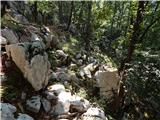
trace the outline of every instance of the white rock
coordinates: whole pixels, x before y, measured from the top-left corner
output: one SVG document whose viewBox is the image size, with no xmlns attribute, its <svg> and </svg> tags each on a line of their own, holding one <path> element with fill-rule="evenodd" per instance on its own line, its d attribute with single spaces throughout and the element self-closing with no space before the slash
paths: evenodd
<svg viewBox="0 0 160 120">
<path fill-rule="evenodd" d="M 41 100 L 43 107 L 45 111 L 45 112 L 49 112 L 51 109 L 51 104 L 47 99 L 43 98 Z"/>
<path fill-rule="evenodd" d="M 76 69 L 77 67 L 77 65 L 72 63 L 71 63 L 69 67 L 71 68 L 69 69 Z"/>
<path fill-rule="evenodd" d="M 72 107 L 73 108 L 79 110 L 77 111 L 87 110 L 90 106 L 90 105 L 89 101 L 78 96 L 74 96 L 76 95 L 72 96 L 71 100 L 70 98 L 70 103 Z"/>
<path fill-rule="evenodd" d="M 63 50 L 56 50 L 56 54 L 60 57 L 63 57 L 65 58 L 69 55 L 65 54 Z"/>
<path fill-rule="evenodd" d="M 17 109 L 16 108 L 16 107 L 8 103 L 0 103 L 0 111 L 1 119 L 4 120 L 15 120 L 13 112 L 14 113 L 15 113 Z"/>
<path fill-rule="evenodd" d="M 33 112 L 38 113 L 40 109 L 41 105 L 41 101 L 39 100 L 41 99 L 40 96 L 35 96 L 31 97 L 28 101 L 27 99 L 26 107 L 28 111 L 29 110 Z"/>
<path fill-rule="evenodd" d="M 7 43 L 7 42 L 6 38 L 5 38 L 1 36 L 0 37 L 0 45 L 6 45 Z"/>
<path fill-rule="evenodd" d="M 103 110 L 102 110 L 98 108 L 89 108 L 86 113 L 83 114 L 82 117 L 83 115 L 83 120 L 106 120 L 106 118 Z"/>
<path fill-rule="evenodd" d="M 64 108 L 64 111 L 67 112 L 69 111 L 70 104 L 71 94 L 70 92 L 66 92 L 65 91 L 61 92 L 58 96 L 58 101 L 61 102 Z"/>
<path fill-rule="evenodd" d="M 2 36 L 6 38 L 8 43 L 10 44 L 14 44 L 19 42 L 18 39 L 13 32 L 13 31 L 7 28 L 6 28 L 2 30 L 1 31 Z"/>
<path fill-rule="evenodd" d="M 34 55 L 34 56 L 28 55 L 29 48 L 28 46 L 34 47 L 31 45 L 32 43 L 25 42 L 27 43 L 16 44 L 8 45 L 4 46 L 6 47 L 7 55 L 12 58 L 12 59 L 22 72 L 23 73 L 25 78 L 30 82 L 33 88 L 37 91 L 45 87 L 48 83 L 48 82 L 50 75 L 50 64 L 48 60 L 48 56 L 47 53 L 43 52 L 43 55 L 36 53 L 37 49 L 37 48 L 32 50 L 33 53 L 37 55 Z M 31 58 L 29 58 L 29 56 L 33 57 Z M 39 51 L 39 48 L 38 49 Z"/>
<path fill-rule="evenodd" d="M 77 62 L 77 63 L 79 66 L 83 65 L 83 60 L 81 59 L 80 58 Z"/>
<path fill-rule="evenodd" d="M 100 71 L 96 72 L 95 76 L 96 78 L 97 83 L 97 87 L 100 87 L 100 95 L 103 96 L 107 97 L 107 99 L 110 99 L 114 95 L 112 91 L 113 90 L 117 93 L 118 93 L 120 86 L 120 80 L 118 76 L 117 70 L 112 70 L 114 69 L 109 70 L 108 68 L 108 71 Z"/>
<path fill-rule="evenodd" d="M 82 56 L 83 60 L 86 60 L 87 56 L 88 55 L 83 54 L 85 55 Z"/>
<path fill-rule="evenodd" d="M 57 94 L 62 93 L 60 92 L 65 91 L 65 87 L 61 84 L 55 84 L 53 85 L 52 85 L 48 87 L 48 91 L 51 91 Z"/>
<path fill-rule="evenodd" d="M 33 33 L 31 33 L 31 41 L 42 41 L 42 40 L 37 34 Z"/>
<path fill-rule="evenodd" d="M 19 116 L 18 117 L 16 120 L 35 120 L 33 118 L 26 114 L 18 113 Z"/>
<path fill-rule="evenodd" d="M 93 71 L 95 68 L 97 66 L 93 64 L 95 63 L 90 63 L 92 64 L 88 64 L 87 66 L 80 70 L 80 75 L 82 76 L 86 75 L 88 78 L 92 78 L 91 71 Z"/>
<path fill-rule="evenodd" d="M 58 96 L 58 103 L 54 106 L 53 107 L 51 113 L 54 114 L 58 115 L 69 112 L 70 106 L 71 93 L 69 92 L 61 92 Z"/>
</svg>

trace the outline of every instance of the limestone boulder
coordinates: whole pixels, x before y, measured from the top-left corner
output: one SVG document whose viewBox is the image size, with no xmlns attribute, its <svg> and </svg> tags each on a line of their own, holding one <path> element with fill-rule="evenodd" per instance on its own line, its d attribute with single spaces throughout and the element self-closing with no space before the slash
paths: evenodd
<svg viewBox="0 0 160 120">
<path fill-rule="evenodd" d="M 26 109 L 33 112 L 38 113 L 40 109 L 41 105 L 41 101 L 39 100 L 41 100 L 40 96 L 32 96 L 31 98 L 26 101 Z"/>
<path fill-rule="evenodd" d="M 58 102 L 62 104 L 64 109 L 64 113 L 69 112 L 70 105 L 71 93 L 70 92 L 66 92 L 65 91 L 61 92 L 58 96 Z"/>
<path fill-rule="evenodd" d="M 92 107 L 88 109 L 87 112 L 82 115 L 82 119 L 85 120 L 107 120 L 107 118 L 105 116 L 104 111 L 98 108 L 92 108 Z"/>
<path fill-rule="evenodd" d="M 56 93 L 58 96 L 61 92 L 65 91 L 65 89 L 64 85 L 60 84 L 56 84 L 52 85 L 47 88 L 48 90 L 48 91 Z"/>
<path fill-rule="evenodd" d="M 96 79 L 97 83 L 97 87 L 101 88 L 100 89 L 100 95 L 103 96 L 104 96 L 108 99 L 111 99 L 109 98 L 113 97 L 114 93 L 118 93 L 120 86 L 120 80 L 118 74 L 117 69 L 109 68 L 105 71 L 97 71 L 95 74 Z"/>
<path fill-rule="evenodd" d="M 90 105 L 89 101 L 78 96 L 75 95 L 74 94 L 70 100 L 70 105 L 71 103 L 70 109 L 73 109 L 79 112 L 87 110 L 90 106 Z"/>
<path fill-rule="evenodd" d="M 52 109 L 50 113 L 51 114 L 56 115 L 60 115 L 66 113 L 68 113 L 70 108 L 70 104 L 71 94 L 70 92 L 66 92 L 65 91 L 61 92 L 58 96 L 58 101 L 56 105 L 52 107 Z"/>
<path fill-rule="evenodd" d="M 11 29 L 7 28 L 4 29 L 3 30 L 2 28 L 1 33 L 4 38 L 6 38 L 7 41 L 6 42 L 10 44 L 14 44 L 19 42 L 18 39 L 15 34 Z"/>
<path fill-rule="evenodd" d="M 6 38 L 5 38 L 1 36 L 0 37 L 0 45 L 6 45 L 7 43 L 7 42 Z"/>
<path fill-rule="evenodd" d="M 57 98 L 57 97 L 54 93 L 54 92 L 46 90 L 44 93 L 45 97 L 46 95 L 47 100 L 56 100 Z"/>
<path fill-rule="evenodd" d="M 8 45 L 5 46 L 7 54 L 13 60 L 17 66 L 22 72 L 23 73 L 25 78 L 29 81 L 33 88 L 37 91 L 45 87 L 48 83 L 48 81 L 50 77 L 50 64 L 48 60 L 48 56 L 46 52 L 43 51 L 43 44 L 39 43 L 41 41 L 37 41 L 32 43 L 24 42 L 26 43 L 20 43 L 16 44 Z"/>
<path fill-rule="evenodd" d="M 41 100 L 43 108 L 44 109 L 46 113 L 50 111 L 51 109 L 51 105 L 50 101 L 46 100 L 48 99 L 42 98 Z"/>
<path fill-rule="evenodd" d="M 1 119 L 4 120 L 15 120 L 14 115 L 14 114 L 16 111 L 17 110 L 16 107 L 8 103 L 0 103 L 0 109 L 1 107 L 0 111 Z"/>
<path fill-rule="evenodd" d="M 15 120 L 34 120 L 32 117 L 26 114 L 18 113 L 18 118 Z"/>
</svg>

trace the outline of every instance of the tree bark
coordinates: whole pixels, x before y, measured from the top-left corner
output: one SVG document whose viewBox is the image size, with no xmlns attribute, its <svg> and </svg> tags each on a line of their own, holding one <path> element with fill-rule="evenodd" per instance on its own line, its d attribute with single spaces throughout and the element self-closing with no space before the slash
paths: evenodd
<svg viewBox="0 0 160 120">
<path fill-rule="evenodd" d="M 72 20 L 72 15 L 74 7 L 74 1 L 71 1 L 71 6 L 69 18 L 67 28 L 67 32 L 69 30 Z"/>
</svg>

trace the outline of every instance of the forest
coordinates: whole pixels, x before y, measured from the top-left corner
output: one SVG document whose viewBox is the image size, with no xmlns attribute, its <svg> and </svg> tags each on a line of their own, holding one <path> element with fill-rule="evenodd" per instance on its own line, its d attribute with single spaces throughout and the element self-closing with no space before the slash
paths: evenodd
<svg viewBox="0 0 160 120">
<path fill-rule="evenodd" d="M 0 116 L 2 120 L 160 120 L 160 2 L 155 0 L 147 1 L 66 1 L 38 1 L 31 0 L 27 1 L 1 1 L 1 48 L 0 71 L 1 75 L 0 94 Z"/>
</svg>

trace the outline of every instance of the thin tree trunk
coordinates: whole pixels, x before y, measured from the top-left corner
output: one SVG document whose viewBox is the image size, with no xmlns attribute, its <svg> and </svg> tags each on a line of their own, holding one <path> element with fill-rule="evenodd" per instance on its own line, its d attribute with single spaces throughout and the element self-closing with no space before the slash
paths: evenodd
<svg viewBox="0 0 160 120">
<path fill-rule="evenodd" d="M 36 24 L 37 20 L 38 13 L 37 8 L 37 1 L 34 1 L 34 21 Z"/>
<path fill-rule="evenodd" d="M 63 20 L 62 16 L 63 18 L 62 11 L 62 1 L 58 1 L 59 14 L 58 12 L 59 16 L 59 23 L 62 23 L 62 18 Z"/>
<path fill-rule="evenodd" d="M 116 0 L 114 6 L 114 11 L 112 20 L 111 25 L 111 34 L 113 30 L 113 26 L 116 13 L 117 9 Z"/>
<path fill-rule="evenodd" d="M 7 1 L 1 1 L 1 18 L 5 15 L 6 11 L 7 10 L 5 9 L 10 7 Z"/>
<path fill-rule="evenodd" d="M 141 24 L 143 19 L 144 5 L 144 1 L 139 1 L 137 12 L 136 20 L 135 21 L 133 27 L 133 32 L 131 36 L 131 38 L 129 42 L 128 52 L 127 56 L 121 63 L 121 65 L 119 69 L 119 73 L 120 73 L 125 70 L 125 64 L 130 62 L 134 51 L 135 50 L 135 46 L 138 40 L 139 35 L 140 31 L 140 24 Z"/>
<path fill-rule="evenodd" d="M 129 42 L 128 53 L 127 57 L 123 60 L 119 69 L 119 74 L 121 78 L 121 82 L 122 81 L 124 75 L 125 67 L 126 63 L 129 63 L 131 60 L 133 53 L 135 49 L 135 46 L 137 42 L 139 35 L 140 28 L 140 24 L 141 24 L 143 19 L 144 5 L 145 2 L 143 1 L 139 1 L 138 4 L 137 14 L 136 19 L 133 26 L 133 32 L 131 36 L 131 38 Z M 118 95 L 115 99 L 111 104 L 113 108 L 111 109 L 114 111 L 122 105 L 123 105 L 124 101 L 124 95 L 125 97 L 124 90 L 122 82 L 120 87 L 120 88 L 119 92 L 120 91 Z"/>
<path fill-rule="evenodd" d="M 71 5 L 70 14 L 67 27 L 67 32 L 69 30 L 72 20 L 72 15 L 74 7 L 74 1 L 71 1 Z"/>
<path fill-rule="evenodd" d="M 150 28 L 159 20 L 160 20 L 160 17 L 157 17 L 155 20 L 150 23 L 150 25 L 148 25 L 140 37 L 139 42 L 142 42 L 144 37 Z"/>
</svg>

